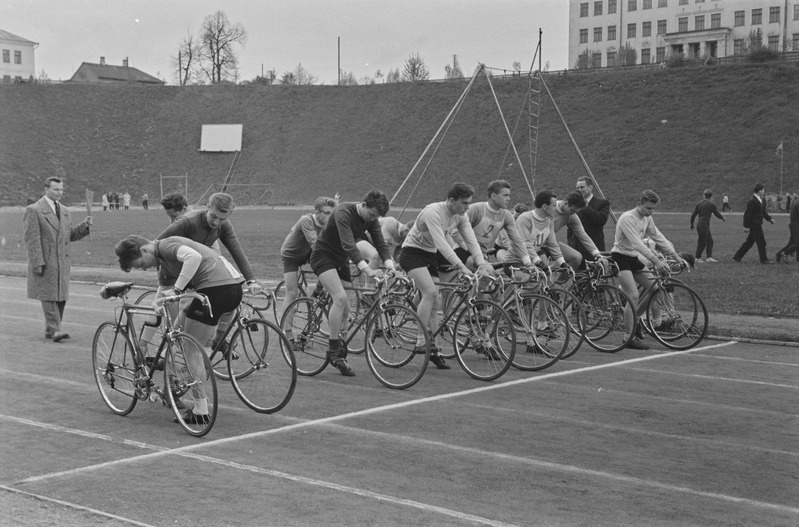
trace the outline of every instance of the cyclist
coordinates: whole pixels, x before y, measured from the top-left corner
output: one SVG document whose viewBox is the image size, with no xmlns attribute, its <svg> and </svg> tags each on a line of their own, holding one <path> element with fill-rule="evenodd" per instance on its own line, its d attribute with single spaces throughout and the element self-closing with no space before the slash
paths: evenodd
<svg viewBox="0 0 799 527">
<path fill-rule="evenodd" d="M 485 260 L 466 214 L 475 190 L 465 183 L 454 183 L 448 191 L 446 201 L 429 204 L 418 215 L 403 244 L 399 260 L 400 265 L 414 282 L 421 295 L 417 308 L 417 313 L 423 326 L 434 333 L 439 323 L 436 306 L 438 302 L 438 293 L 436 281 L 439 275 L 438 266 L 443 263 L 449 263 L 457 267 L 462 273 L 473 274 L 467 265 L 456 254 L 447 238 L 447 233 L 457 230 L 479 269 L 490 273 L 494 270 Z M 439 369 L 450 369 L 439 353 L 439 349 L 434 341 L 432 347 L 430 361 Z M 425 336 L 422 334 L 417 337 L 417 351 L 424 353 Z"/>
<path fill-rule="evenodd" d="M 632 302 L 634 306 L 638 305 L 639 297 L 638 288 L 639 284 L 645 291 L 654 279 L 649 272 L 643 272 L 646 266 L 638 259 L 639 255 L 650 261 L 656 272 L 663 272 L 669 269 L 665 261 L 643 241 L 647 236 L 662 253 L 673 258 L 677 261 L 687 265 L 671 244 L 655 226 L 652 215 L 660 200 L 659 196 L 652 190 L 647 189 L 642 192 L 635 208 L 624 213 L 620 216 L 616 226 L 614 243 L 611 253 L 612 259 L 618 264 L 620 285 Z M 630 349 L 646 350 L 650 348 L 642 342 L 642 333 L 637 333 L 627 345 Z M 630 332 L 635 326 L 637 320 L 625 309 L 625 327 Z"/>
<path fill-rule="evenodd" d="M 172 222 L 173 222 L 180 216 L 191 210 L 188 205 L 187 201 L 184 196 L 178 193 L 170 193 L 163 197 L 160 203 L 163 207 L 165 212 Z"/>
<path fill-rule="evenodd" d="M 523 262 L 525 255 L 535 266 L 544 267 L 549 263 L 564 265 L 565 261 L 559 245 L 555 236 L 555 229 L 553 219 L 558 202 L 556 194 L 550 190 L 542 190 L 535 196 L 534 209 L 520 214 L 516 221 L 516 226 L 523 243 L 523 251 L 513 248 L 506 260 L 516 262 Z M 545 261 L 542 256 L 549 257 Z"/>
<path fill-rule="evenodd" d="M 281 249 L 281 257 L 283 265 L 283 274 L 286 291 L 283 306 L 284 308 L 299 297 L 298 278 L 300 267 L 304 265 L 310 261 L 311 252 L 319 235 L 330 217 L 336 205 L 334 198 L 322 196 L 316 199 L 314 203 L 314 212 L 303 215 L 293 226 L 283 242 Z"/>
<path fill-rule="evenodd" d="M 310 262 L 313 270 L 324 287 L 331 296 L 332 303 L 328 317 L 330 333 L 328 359 L 344 376 L 353 376 L 354 373 L 346 361 L 347 352 L 342 333 L 349 310 L 349 304 L 345 284 L 349 286 L 352 281 L 349 266 L 350 259 L 368 277 L 380 276 L 383 272 L 371 269 L 363 257 L 355 241 L 364 238 L 366 232 L 369 233 L 386 268 L 394 270 L 394 264 L 387 245 L 383 239 L 380 226 L 377 219 L 386 215 L 389 209 L 388 199 L 382 192 L 374 190 L 367 193 L 361 203 L 343 203 L 335 208 L 325 226 L 317 238 L 316 244 L 312 250 Z"/>
<path fill-rule="evenodd" d="M 208 247 L 184 237 L 170 237 L 152 241 L 137 235 L 129 235 L 116 244 L 115 251 L 121 268 L 127 273 L 133 268 L 143 269 L 157 268 L 159 275 L 159 294 L 182 294 L 188 286 L 207 296 L 211 307 L 211 315 L 196 298 L 191 304 L 181 308 L 176 323 L 187 333 L 196 337 L 201 344 L 207 342 L 223 313 L 235 311 L 241 301 L 244 276 L 222 256 Z M 196 424 L 202 424 L 208 415 L 207 398 L 185 398 L 187 409 L 183 420 Z M 188 350 L 187 361 L 200 379 L 208 374 L 201 356 Z"/>
<path fill-rule="evenodd" d="M 581 192 L 577 191 L 572 191 L 562 200 L 557 201 L 553 216 L 553 225 L 556 233 L 566 226 L 571 237 L 579 242 L 582 249 L 596 260 L 602 258 L 600 251 L 586 232 L 583 226 L 578 213 L 586 208 L 587 204 Z M 581 251 L 561 242 L 559 244 L 563 258 L 575 272 L 583 263 L 584 257 Z"/>
</svg>

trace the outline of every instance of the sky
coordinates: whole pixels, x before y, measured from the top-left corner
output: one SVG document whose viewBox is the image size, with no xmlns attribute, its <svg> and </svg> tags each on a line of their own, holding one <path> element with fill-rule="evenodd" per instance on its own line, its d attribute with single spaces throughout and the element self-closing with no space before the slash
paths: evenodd
<svg viewBox="0 0 799 527">
<path fill-rule="evenodd" d="M 568 0 L 59 0 L 0 0 L 0 29 L 38 43 L 35 53 L 37 77 L 43 70 L 51 80 L 68 80 L 83 62 L 98 63 L 103 56 L 108 64 L 119 65 L 128 57 L 129 65 L 175 84 L 174 61 L 181 40 L 188 34 L 198 35 L 204 18 L 222 10 L 233 24 L 240 23 L 248 34 L 247 42 L 239 51 L 240 80 L 247 80 L 274 68 L 278 77 L 302 64 L 304 69 L 317 78 L 317 84 L 336 84 L 339 37 L 341 69 L 359 79 L 401 68 L 410 55 L 418 53 L 428 67 L 431 79 L 444 78 L 444 68 L 456 54 L 463 74 L 469 77 L 480 62 L 491 68 L 511 70 L 515 61 L 521 63 L 523 72 L 530 69 L 537 44 L 539 27 L 543 32 L 542 61 L 551 71 L 568 68 Z"/>
</svg>

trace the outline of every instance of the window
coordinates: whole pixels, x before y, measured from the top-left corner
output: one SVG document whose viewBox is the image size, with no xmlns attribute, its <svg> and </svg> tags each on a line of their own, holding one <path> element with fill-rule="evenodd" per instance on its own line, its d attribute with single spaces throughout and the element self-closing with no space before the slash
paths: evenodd
<svg viewBox="0 0 799 527">
<path fill-rule="evenodd" d="M 687 0 L 679 0 L 678 5 L 686 5 L 690 2 Z"/>
<path fill-rule="evenodd" d="M 3 78 L 3 82 L 5 83 L 9 83 L 11 82 L 11 78 L 10 75 L 4 75 Z"/>
<path fill-rule="evenodd" d="M 636 38 L 636 26 L 638 26 L 634 23 L 631 23 L 627 25 L 627 38 Z"/>
<path fill-rule="evenodd" d="M 608 14 L 615 14 L 617 11 L 617 0 L 608 0 Z"/>
<path fill-rule="evenodd" d="M 602 41 L 602 28 L 600 27 L 598 28 L 594 28 L 594 36 L 593 40 L 594 42 L 598 42 Z"/>
<path fill-rule="evenodd" d="M 637 9 L 637 0 L 628 0 L 628 11 L 636 11 Z"/>
<path fill-rule="evenodd" d="M 736 55 L 743 55 L 745 52 L 745 48 L 744 39 L 735 39 L 734 42 L 734 47 L 733 54 Z"/>
<path fill-rule="evenodd" d="M 643 2 L 642 9 L 646 10 L 647 9 L 652 9 L 652 0 L 643 0 Z"/>
<path fill-rule="evenodd" d="M 603 1 L 601 0 L 599 1 L 595 1 L 594 4 L 594 14 L 595 16 L 602 15 L 603 13 Z"/>
<path fill-rule="evenodd" d="M 695 3 L 702 3 L 705 1 L 703 0 L 695 0 Z"/>
<path fill-rule="evenodd" d="M 799 20 L 799 3 L 795 4 L 794 3 L 793 16 L 793 20 Z"/>
<path fill-rule="evenodd" d="M 656 62 L 661 63 L 665 61 L 665 47 L 657 47 L 656 50 Z"/>
<path fill-rule="evenodd" d="M 608 67 L 612 66 L 616 66 L 616 52 L 614 51 L 608 51 L 607 54 L 607 65 Z"/>
<path fill-rule="evenodd" d="M 657 24 L 657 35 L 667 34 L 667 21 L 665 20 L 659 20 Z"/>
<path fill-rule="evenodd" d="M 658 0 L 658 7 L 660 8 L 664 8 L 668 6 L 668 0 Z"/>
<path fill-rule="evenodd" d="M 14 52 L 14 64 L 22 64 L 22 55 L 21 51 L 17 50 L 15 51 Z"/>
<path fill-rule="evenodd" d="M 592 56 L 592 62 L 591 66 L 594 68 L 601 68 L 601 60 L 602 58 L 601 53 L 593 53 Z"/>
<path fill-rule="evenodd" d="M 795 51 L 799 51 L 799 33 L 794 33 L 792 36 L 792 50 Z"/>
<path fill-rule="evenodd" d="M 719 13 L 714 13 L 716 14 L 711 14 L 711 29 L 717 29 L 721 27 L 721 14 Z"/>
<path fill-rule="evenodd" d="M 678 32 L 684 32 L 688 31 L 688 17 L 679 17 L 678 20 Z"/>
<path fill-rule="evenodd" d="M 589 6 L 587 2 L 585 3 L 581 3 L 580 6 L 580 17 L 588 17 L 588 8 Z"/>
<path fill-rule="evenodd" d="M 773 51 L 778 52 L 779 52 L 779 42 L 780 38 L 779 35 L 773 35 L 768 37 L 768 48 Z"/>
<path fill-rule="evenodd" d="M 703 15 L 697 15 L 699 16 L 695 16 L 695 27 L 694 29 L 698 31 L 700 30 L 704 30 L 705 28 L 705 16 Z"/>
<path fill-rule="evenodd" d="M 769 22 L 772 23 L 779 23 L 780 21 L 780 6 L 775 6 L 777 7 L 770 7 L 769 10 Z"/>
<path fill-rule="evenodd" d="M 762 24 L 762 9 L 758 8 L 759 9 L 752 9 L 751 18 L 751 25 L 758 25 Z"/>
<path fill-rule="evenodd" d="M 652 23 L 650 22 L 643 22 L 642 25 L 642 37 L 651 37 L 652 31 Z"/>
<path fill-rule="evenodd" d="M 616 40 L 616 27 L 617 26 L 613 25 L 612 26 L 608 26 L 607 35 L 607 40 Z"/>
<path fill-rule="evenodd" d="M 580 29 L 579 38 L 579 43 L 588 43 L 588 29 Z"/>
<path fill-rule="evenodd" d="M 741 10 L 742 11 L 735 11 L 734 20 L 734 26 L 737 27 L 744 26 L 745 24 L 745 11 Z"/>
<path fill-rule="evenodd" d="M 649 64 L 650 62 L 650 52 L 651 52 L 650 48 L 642 48 L 641 51 L 641 64 Z"/>
<path fill-rule="evenodd" d="M 5 49 L 3 50 L 2 51 L 2 59 L 3 63 L 10 63 L 10 51 Z"/>
</svg>

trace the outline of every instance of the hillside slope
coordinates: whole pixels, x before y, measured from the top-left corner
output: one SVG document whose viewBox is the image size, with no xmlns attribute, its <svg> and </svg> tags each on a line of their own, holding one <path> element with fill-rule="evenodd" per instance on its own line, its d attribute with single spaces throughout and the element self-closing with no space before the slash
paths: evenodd
<svg viewBox="0 0 799 527">
<path fill-rule="evenodd" d="M 150 87 L 57 85 L 0 85 L 0 205 L 18 205 L 41 194 L 42 179 L 50 175 L 64 176 L 67 184 L 66 202 L 81 202 L 84 187 L 100 192 L 129 190 L 135 198 L 145 192 L 156 198 L 160 195 L 159 175 L 190 175 L 189 197 L 195 201 L 211 183 L 221 183 L 231 166 L 232 154 L 199 153 L 201 125 L 243 123 L 243 153 L 234 171 L 236 183 L 271 183 L 274 187 L 273 201 L 309 203 L 320 194 L 340 193 L 346 199 L 358 199 L 367 188 L 381 188 L 391 197 L 409 173 L 467 85 L 462 82 L 354 86 L 267 87 L 259 86 Z M 799 68 L 794 65 L 749 65 L 690 69 L 660 69 L 547 77 L 547 85 L 594 175 L 619 211 L 630 207 L 641 188 L 650 187 L 661 193 L 667 211 L 690 208 L 706 186 L 730 194 L 734 207 L 741 208 L 756 180 L 766 183 L 768 190 L 777 191 L 781 169 L 774 149 L 784 137 L 785 190 L 799 189 Z M 487 81 L 478 77 L 410 201 L 412 207 L 443 198 L 449 183 L 462 179 L 476 186 L 480 195 L 487 182 L 501 174 L 515 185 L 514 201 L 531 201 L 513 155 L 506 157 L 507 137 Z M 564 194 L 584 170 L 553 105 L 543 93 L 536 189 L 551 188 Z M 528 86 L 528 80 L 493 79 L 495 93 L 511 128 L 519 115 Z M 514 136 L 524 167 L 529 171 L 527 121 L 524 115 Z M 417 170 L 395 203 L 402 207 L 422 170 Z"/>
</svg>

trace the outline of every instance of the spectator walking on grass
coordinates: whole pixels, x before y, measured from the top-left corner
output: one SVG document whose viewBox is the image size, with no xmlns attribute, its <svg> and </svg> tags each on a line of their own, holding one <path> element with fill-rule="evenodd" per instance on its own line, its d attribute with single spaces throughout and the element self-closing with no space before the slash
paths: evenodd
<svg viewBox="0 0 799 527">
<path fill-rule="evenodd" d="M 28 298 L 40 300 L 45 318 L 45 338 L 58 342 L 70 336 L 62 330 L 61 325 L 68 296 L 71 267 L 70 252 L 70 242 L 79 240 L 89 234 L 92 218 L 90 215 L 82 222 L 73 228 L 69 210 L 60 204 L 64 188 L 63 181 L 57 177 L 50 177 L 45 180 L 45 195 L 34 203 L 26 207 L 23 220 L 25 242 L 28 260 L 28 271 L 27 292 Z"/>
<path fill-rule="evenodd" d="M 148 194 L 144 193 L 141 198 L 141 200 L 142 206 L 144 210 L 148 210 L 149 198 Z"/>
<path fill-rule="evenodd" d="M 760 262 L 762 264 L 771 264 L 767 257 L 766 246 L 766 242 L 762 226 L 764 219 L 774 225 L 774 222 L 767 210 L 765 199 L 765 186 L 759 183 L 755 185 L 753 190 L 754 194 L 747 204 L 743 219 L 743 227 L 748 234 L 746 239 L 733 257 L 734 262 L 740 263 L 743 258 L 753 245 L 757 245 Z"/>
<path fill-rule="evenodd" d="M 725 212 L 729 211 L 731 212 L 732 210 L 729 204 L 729 198 L 727 194 L 725 193 L 722 198 L 722 213 Z"/>
<path fill-rule="evenodd" d="M 697 203 L 690 219 L 690 229 L 694 231 L 694 221 L 696 218 L 696 229 L 698 236 L 695 258 L 696 263 L 717 263 L 717 260 L 712 257 L 713 252 L 714 242 L 710 228 L 710 220 L 712 215 L 714 215 L 723 221 L 726 221 L 724 216 L 719 212 L 713 198 L 713 194 L 711 189 L 706 189 L 703 194 L 704 199 Z M 706 252 L 707 258 L 702 257 L 702 252 Z"/>
<path fill-rule="evenodd" d="M 129 210 L 131 197 L 127 190 L 125 191 L 122 197 L 124 210 Z"/>
<path fill-rule="evenodd" d="M 103 211 L 107 210 L 109 205 L 108 194 L 104 192 L 101 197 Z"/>
<path fill-rule="evenodd" d="M 796 252 L 796 260 L 799 261 L 799 199 L 794 199 L 790 209 L 790 217 L 789 230 L 790 234 L 788 244 L 776 253 L 776 262 L 781 262 L 788 263 L 788 257 Z"/>
</svg>

